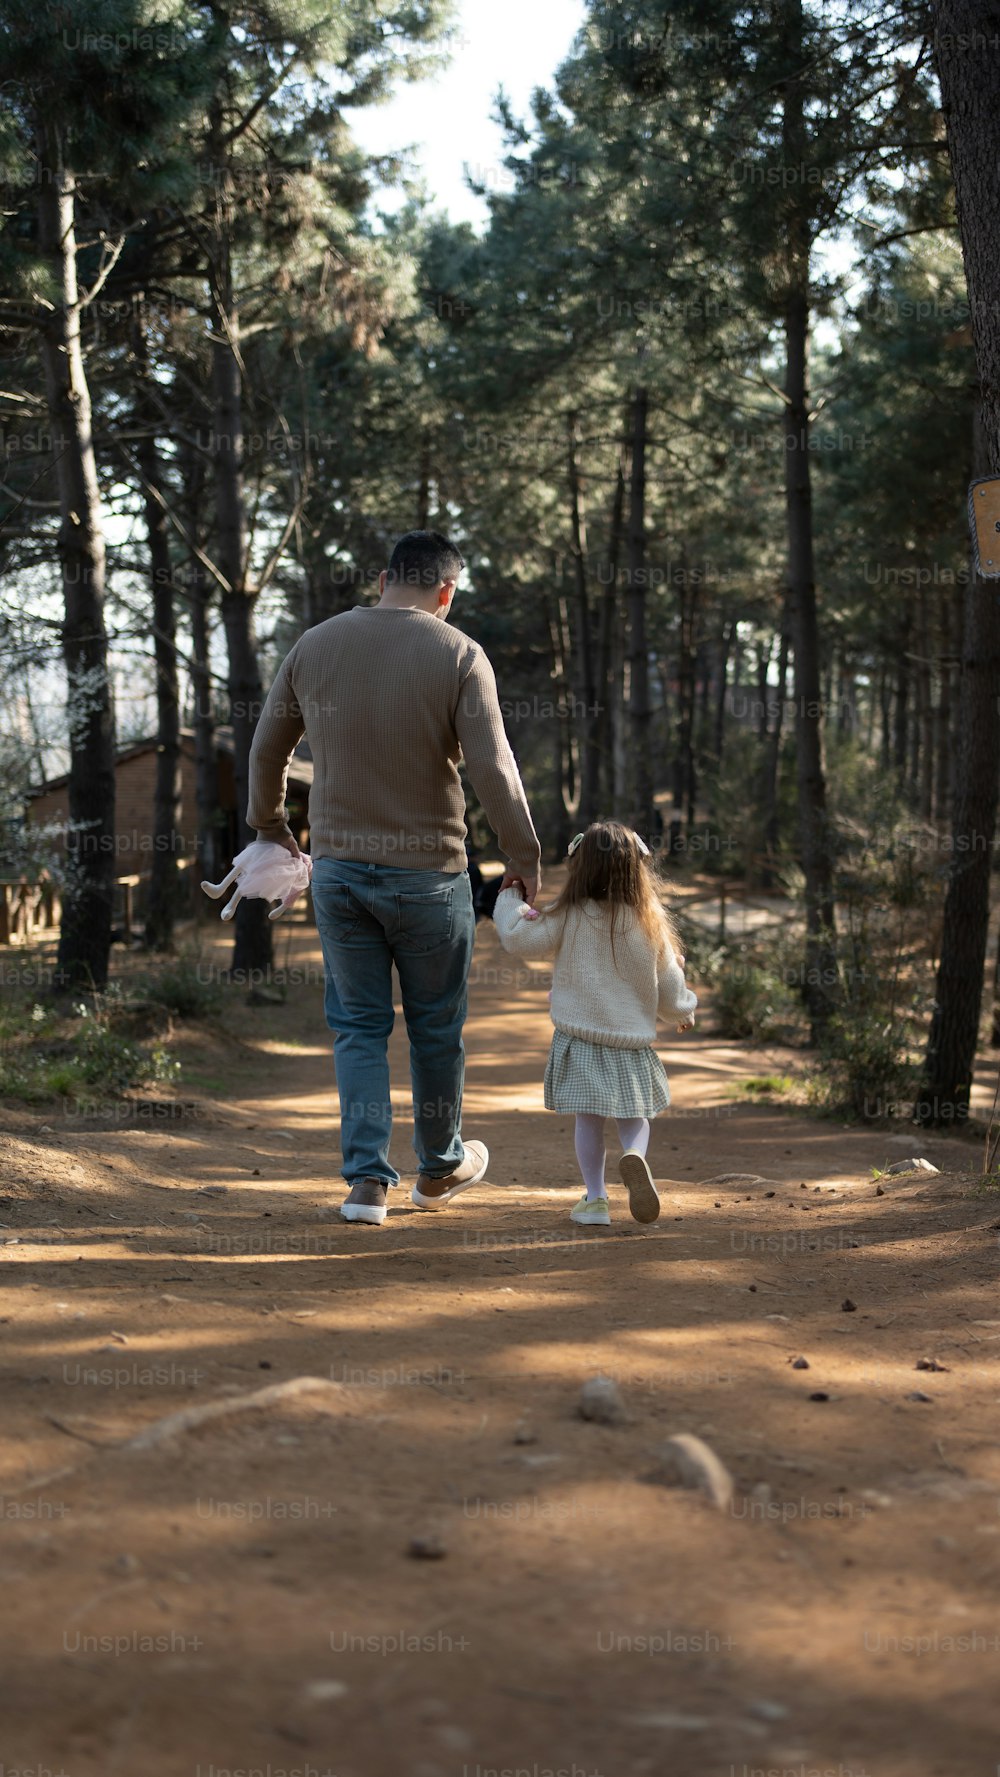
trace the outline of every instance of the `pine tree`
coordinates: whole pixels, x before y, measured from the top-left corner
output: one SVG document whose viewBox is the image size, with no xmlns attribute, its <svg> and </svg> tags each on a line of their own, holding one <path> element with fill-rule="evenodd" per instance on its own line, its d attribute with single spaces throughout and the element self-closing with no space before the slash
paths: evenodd
<svg viewBox="0 0 1000 1777">
<path fill-rule="evenodd" d="M 978 1034 L 989 916 L 989 897 L 1000 766 L 1000 603 L 994 583 L 971 577 L 965 603 L 952 861 L 949 873 L 935 1005 L 916 1116 L 926 1124 L 967 1118 Z M 994 0 L 934 0 L 934 51 L 940 82 L 970 303 L 982 412 L 977 470 L 1000 476 L 1000 222 L 996 178 L 1000 155 L 1000 5 Z"/>
<path fill-rule="evenodd" d="M 19 2 L 6 8 L 0 27 L 8 100 L 3 138 L 8 196 L 1 251 L 12 293 L 3 306 L 6 320 L 36 337 L 44 369 L 46 399 L 52 439 L 52 469 L 61 515 L 58 549 L 64 606 L 62 650 L 66 674 L 70 760 L 64 891 L 57 978 L 67 985 L 104 987 L 111 940 L 115 846 L 115 726 L 105 618 L 106 554 L 93 427 L 93 404 L 82 342 L 84 315 L 110 273 L 123 241 L 114 195 L 132 193 L 151 177 L 164 177 L 170 161 L 169 143 L 188 105 L 196 77 L 184 49 L 180 7 L 161 33 L 142 30 L 131 5 L 108 0 L 80 11 L 80 24 Z M 83 262 L 90 278 L 89 289 L 80 281 Z"/>
</svg>

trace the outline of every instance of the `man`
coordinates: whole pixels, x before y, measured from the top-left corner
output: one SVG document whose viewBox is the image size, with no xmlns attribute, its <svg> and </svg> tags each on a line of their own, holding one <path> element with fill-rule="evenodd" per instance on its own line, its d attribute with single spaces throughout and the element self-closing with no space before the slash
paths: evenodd
<svg viewBox="0 0 1000 1777">
<path fill-rule="evenodd" d="M 539 887 L 539 845 L 501 715 L 492 668 L 481 647 L 446 624 L 464 562 L 456 548 L 440 532 L 414 531 L 400 538 L 379 581 L 379 604 L 349 610 L 304 633 L 283 662 L 262 712 L 252 747 L 248 823 L 260 836 L 298 852 L 284 815 L 288 760 L 305 732 L 315 765 L 310 807 L 313 900 L 324 954 L 327 1021 L 332 1031 L 341 1110 L 343 1173 L 351 1188 L 340 1214 L 349 1221 L 384 1223 L 388 1190 L 400 1182 L 388 1156 L 392 1122 L 387 1047 L 394 1020 L 391 968 L 396 967 L 409 1039 L 418 1178 L 411 1199 L 421 1209 L 438 1209 L 485 1176 L 489 1158 L 485 1144 L 460 1137 L 465 1052 L 462 1041 L 475 922 L 466 858 L 465 801 L 458 769 L 459 755 L 509 863 L 503 886 L 520 880 L 531 903 Z"/>
</svg>

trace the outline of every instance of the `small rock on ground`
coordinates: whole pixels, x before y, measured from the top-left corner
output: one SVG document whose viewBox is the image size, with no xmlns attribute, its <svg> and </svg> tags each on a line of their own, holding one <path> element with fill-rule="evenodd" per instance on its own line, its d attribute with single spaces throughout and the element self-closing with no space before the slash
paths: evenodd
<svg viewBox="0 0 1000 1777">
<path fill-rule="evenodd" d="M 625 1422 L 627 1415 L 624 1400 L 618 1387 L 612 1378 L 600 1374 L 587 1379 L 581 1389 L 577 1410 L 580 1417 L 589 1421 L 602 1424 L 620 1424 Z"/>
<path fill-rule="evenodd" d="M 758 1699 L 749 1704 L 749 1713 L 761 1720 L 772 1722 L 783 1721 L 788 1717 L 789 1711 L 786 1706 L 767 1699 Z"/>
<path fill-rule="evenodd" d="M 660 1451 L 658 1467 L 653 1479 L 664 1485 L 677 1485 L 699 1491 L 719 1510 L 728 1510 L 734 1491 L 733 1478 L 718 1456 L 703 1440 L 692 1434 L 684 1433 L 670 1438 Z"/>
<path fill-rule="evenodd" d="M 441 1537 L 432 1534 L 413 1537 L 409 1542 L 407 1553 L 411 1558 L 421 1560 L 436 1560 L 443 1559 L 446 1554 L 446 1549 Z"/>
</svg>

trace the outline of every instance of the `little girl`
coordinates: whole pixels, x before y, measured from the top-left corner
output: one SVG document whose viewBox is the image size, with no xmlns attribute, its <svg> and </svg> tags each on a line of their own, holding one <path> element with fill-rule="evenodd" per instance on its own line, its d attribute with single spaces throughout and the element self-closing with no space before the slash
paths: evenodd
<svg viewBox="0 0 1000 1777">
<path fill-rule="evenodd" d="M 527 957 L 555 956 L 550 1004 L 554 1033 L 543 1082 L 546 1108 L 575 1115 L 575 1151 L 587 1192 L 570 1213 L 575 1223 L 610 1226 L 605 1180 L 605 1120 L 614 1117 L 623 1150 L 619 1167 L 634 1219 L 649 1224 L 659 1216 L 660 1205 L 646 1157 L 651 1117 L 669 1104 L 669 1089 L 663 1066 L 654 1050 L 657 1015 L 680 1016 L 679 1032 L 691 1028 L 697 997 L 686 987 L 673 926 L 660 904 L 648 848 L 635 833 L 616 821 L 595 822 L 569 845 L 569 879 L 553 905 L 537 915 L 516 885 L 498 895 L 494 917 L 503 949 Z"/>
</svg>

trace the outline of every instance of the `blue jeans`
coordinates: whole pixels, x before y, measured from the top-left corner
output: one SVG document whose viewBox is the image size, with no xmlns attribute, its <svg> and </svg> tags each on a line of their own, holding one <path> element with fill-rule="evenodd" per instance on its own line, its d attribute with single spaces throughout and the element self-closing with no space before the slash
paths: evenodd
<svg viewBox="0 0 1000 1777">
<path fill-rule="evenodd" d="M 326 1020 L 335 1037 L 334 1053 L 341 1108 L 343 1175 L 349 1182 L 372 1176 L 393 1187 L 400 1180 L 388 1157 L 392 1120 L 387 1048 L 394 1021 L 392 969 L 396 965 L 410 1047 L 414 1127 L 413 1145 L 421 1172 L 436 1178 L 453 1171 L 465 1157 L 460 1131 L 464 1068 L 463 1027 L 467 1011 L 469 971 L 475 938 L 475 918 L 468 872 L 450 874 L 318 857 L 313 864 L 312 893 L 324 959 Z"/>
</svg>

